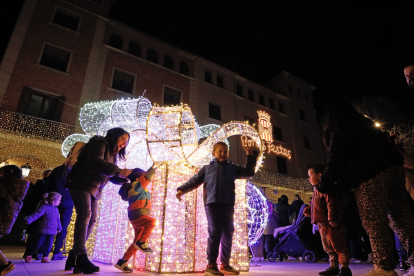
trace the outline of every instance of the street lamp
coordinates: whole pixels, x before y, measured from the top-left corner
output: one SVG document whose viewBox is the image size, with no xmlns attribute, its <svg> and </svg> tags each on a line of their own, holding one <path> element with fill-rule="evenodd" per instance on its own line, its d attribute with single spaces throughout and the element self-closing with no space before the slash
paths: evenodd
<svg viewBox="0 0 414 276">
<path fill-rule="evenodd" d="M 22 171 L 22 175 L 25 179 L 26 176 L 27 178 L 31 170 L 31 166 L 29 164 L 29 156 L 28 159 L 26 163 L 26 164 L 21 166 Z"/>
</svg>

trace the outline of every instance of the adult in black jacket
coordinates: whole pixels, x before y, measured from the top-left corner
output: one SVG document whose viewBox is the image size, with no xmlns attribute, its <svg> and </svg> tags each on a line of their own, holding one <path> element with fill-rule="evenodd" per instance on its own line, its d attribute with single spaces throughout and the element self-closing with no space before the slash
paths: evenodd
<svg viewBox="0 0 414 276">
<path fill-rule="evenodd" d="M 283 227 L 289 225 L 289 218 L 288 213 L 289 207 L 288 198 L 286 195 L 282 195 L 278 200 L 278 204 L 276 204 L 276 210 L 279 215 L 279 227 Z"/>
<path fill-rule="evenodd" d="M 394 246 L 392 238 L 388 233 L 388 224 L 400 238 L 409 256 L 409 264 L 414 265 L 414 217 L 410 209 L 406 195 L 405 182 L 405 176 L 403 166 L 403 158 L 380 130 L 374 126 L 373 122 L 359 113 L 349 104 L 336 100 L 328 105 L 328 125 L 325 137 L 325 143 L 329 150 L 329 158 L 327 167 L 322 176 L 320 185 L 316 188 L 323 192 L 335 187 L 346 191 L 353 188 L 362 224 L 370 238 L 374 256 L 374 270 L 368 275 L 397 275 L 393 271 L 395 264 L 393 258 Z"/>
<path fill-rule="evenodd" d="M 290 204 L 288 212 L 289 220 L 291 217 L 295 220 L 296 220 L 299 214 L 299 212 L 301 208 L 304 203 L 301 199 L 299 194 L 295 194 L 293 202 Z"/>
<path fill-rule="evenodd" d="M 67 178 L 66 187 L 68 188 L 72 198 L 77 215 L 75 224 L 73 250 L 70 251 L 66 264 L 65 269 L 70 269 L 74 266 L 74 273 L 91 273 L 99 271 L 99 267 L 90 262 L 87 256 L 86 245 L 86 241 L 91 233 L 96 222 L 98 201 L 101 197 L 103 189 L 111 177 L 121 177 L 125 179 L 131 172 L 131 170 L 119 168 L 116 164 L 117 157 L 124 160 L 125 154 L 125 150 L 130 138 L 128 132 L 121 128 L 113 128 L 107 131 L 106 137 L 96 136 L 92 137 L 86 145 L 84 145 L 80 152 L 76 162 L 73 166 Z"/>
</svg>

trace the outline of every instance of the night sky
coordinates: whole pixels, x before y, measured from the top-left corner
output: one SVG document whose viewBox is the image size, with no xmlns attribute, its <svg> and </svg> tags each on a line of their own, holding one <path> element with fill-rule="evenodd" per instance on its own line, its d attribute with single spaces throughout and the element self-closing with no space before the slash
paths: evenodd
<svg viewBox="0 0 414 276">
<path fill-rule="evenodd" d="M 323 114 L 325 105 L 335 97 L 350 100 L 362 95 L 371 96 L 382 94 L 397 102 L 414 119 L 414 92 L 408 89 L 403 76 L 403 64 L 414 61 L 414 10 L 411 6 L 394 4 L 398 1 L 363 1 L 371 3 L 362 4 L 360 2 L 342 4 L 337 1 L 253 1 L 249 2 L 233 1 L 154 1 L 118 0 L 110 17 L 133 27 L 149 35 L 226 67 L 255 82 L 262 84 L 284 69 L 317 87 L 313 95 L 318 116 Z M 1 31 L 2 42 L 7 36 L 7 25 Z M 3 42 L 0 46 L 0 56 L 4 51 Z M 18 4 L 14 4 L 12 8 L 18 11 Z"/>
</svg>

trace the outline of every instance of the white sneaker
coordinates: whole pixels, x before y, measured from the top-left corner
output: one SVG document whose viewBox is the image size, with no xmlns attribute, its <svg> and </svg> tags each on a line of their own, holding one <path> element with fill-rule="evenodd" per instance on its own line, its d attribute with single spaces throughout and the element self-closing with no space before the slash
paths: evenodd
<svg viewBox="0 0 414 276">
<path fill-rule="evenodd" d="M 366 276 L 398 276 L 398 275 L 395 270 L 391 270 L 387 271 L 381 268 L 376 265 L 374 265 L 373 269 L 369 272 L 363 275 Z M 410 274 L 409 276 L 411 276 Z"/>
<path fill-rule="evenodd" d="M 361 263 L 361 260 L 353 258 L 352 257 L 349 261 L 351 262 L 349 263 Z"/>
<path fill-rule="evenodd" d="M 403 273 L 403 276 L 414 276 L 414 269 L 412 265 L 407 271 L 404 275 Z"/>
</svg>

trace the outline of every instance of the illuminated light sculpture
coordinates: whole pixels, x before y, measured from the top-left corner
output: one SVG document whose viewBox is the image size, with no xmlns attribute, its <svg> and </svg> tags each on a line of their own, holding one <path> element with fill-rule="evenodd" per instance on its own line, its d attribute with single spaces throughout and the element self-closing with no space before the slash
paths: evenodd
<svg viewBox="0 0 414 276">
<path fill-rule="evenodd" d="M 251 182 L 247 181 L 246 187 L 247 207 L 247 213 L 248 235 L 249 239 L 248 242 L 249 246 L 253 245 L 261 237 L 266 226 L 268 221 L 268 208 L 266 199 L 257 187 L 254 186 Z"/>
<path fill-rule="evenodd" d="M 182 196 L 184 200 L 180 202 L 175 198 L 176 188 L 195 174 L 202 165 L 208 164 L 213 146 L 216 142 L 223 141 L 232 135 L 243 135 L 248 137 L 259 146 L 260 152 L 256 168 L 260 167 L 263 155 L 261 138 L 255 129 L 249 125 L 241 122 L 232 122 L 217 128 L 202 144 L 198 146 L 198 135 L 201 131 L 196 123 L 188 105 L 165 107 L 156 106 L 149 109 L 150 103 L 145 97 L 140 99 L 117 101 L 89 104 L 81 114 L 82 126 L 88 128 L 88 136 L 93 132 L 103 135 L 111 127 L 124 127 L 130 132 L 131 138 L 126 150 L 126 160 L 117 164 L 121 167 L 149 169 L 153 162 L 159 165 L 151 185 L 146 188 L 152 193 L 152 207 L 149 214 L 157 219 L 157 224 L 148 242 L 154 253 L 146 255 L 138 251 L 132 263 L 139 269 L 159 273 L 171 273 L 200 272 L 206 268 L 207 224 L 204 208 L 202 188 Z M 127 216 L 127 202 L 122 201 L 118 194 L 119 186 L 109 185 L 105 189 L 99 205 L 100 211 L 93 260 L 105 263 L 115 263 L 133 241 L 134 233 Z M 246 180 L 236 180 L 235 229 L 230 264 L 241 271 L 247 271 L 249 266 L 247 248 L 248 244 L 246 198 Z M 142 127 L 143 118 L 145 118 L 145 128 Z"/>
</svg>

